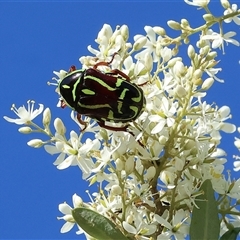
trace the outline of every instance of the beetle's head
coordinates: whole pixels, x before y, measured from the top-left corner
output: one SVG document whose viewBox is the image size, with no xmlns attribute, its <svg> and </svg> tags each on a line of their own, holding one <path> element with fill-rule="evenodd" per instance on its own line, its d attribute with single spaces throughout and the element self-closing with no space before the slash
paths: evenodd
<svg viewBox="0 0 240 240">
<path fill-rule="evenodd" d="M 80 70 L 75 70 L 70 72 L 59 82 L 58 89 L 59 93 L 61 97 L 61 107 L 65 107 L 66 105 L 73 109 L 75 109 L 76 108 L 79 97 L 78 94 L 81 82 L 81 79 L 84 73 L 84 70 Z"/>
</svg>

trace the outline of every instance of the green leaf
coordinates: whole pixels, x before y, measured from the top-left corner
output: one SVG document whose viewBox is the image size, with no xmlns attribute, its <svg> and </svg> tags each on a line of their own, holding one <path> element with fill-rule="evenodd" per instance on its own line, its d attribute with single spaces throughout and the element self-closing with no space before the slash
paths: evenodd
<svg viewBox="0 0 240 240">
<path fill-rule="evenodd" d="M 230 230 L 229 230 L 222 235 L 220 239 L 221 240 L 236 240 L 238 235 L 240 231 L 240 227 L 236 228 L 234 228 Z"/>
<path fill-rule="evenodd" d="M 129 240 L 123 234 L 114 224 L 114 223 L 107 218 L 94 211 L 90 209 L 82 208 L 76 208 L 72 210 L 72 215 L 75 220 L 80 227 L 88 234 L 93 237 L 99 240 L 113 240 L 117 239 L 122 240 Z"/>
<path fill-rule="evenodd" d="M 198 207 L 194 206 L 192 214 L 192 218 L 190 228 L 190 239 L 193 240 L 197 240 L 201 239 L 208 240 L 219 239 L 220 225 L 218 214 L 218 206 L 216 201 L 214 197 L 214 191 L 210 180 L 206 180 L 202 185 L 200 189 L 200 190 L 204 191 L 204 194 L 197 197 L 195 202 Z"/>
</svg>

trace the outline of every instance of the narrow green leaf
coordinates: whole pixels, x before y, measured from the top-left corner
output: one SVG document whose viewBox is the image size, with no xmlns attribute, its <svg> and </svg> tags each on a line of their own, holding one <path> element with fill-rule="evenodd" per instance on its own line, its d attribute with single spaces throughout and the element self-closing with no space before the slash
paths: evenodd
<svg viewBox="0 0 240 240">
<path fill-rule="evenodd" d="M 230 230 L 229 230 L 222 235 L 220 239 L 221 240 L 237 240 L 238 235 L 240 231 L 240 227 L 236 228 L 234 228 Z"/>
<path fill-rule="evenodd" d="M 88 234 L 93 237 L 99 240 L 117 240 L 115 239 L 124 240 L 129 240 L 123 234 L 114 224 L 114 223 L 105 217 L 94 211 L 90 209 L 82 208 L 76 208 L 72 210 L 72 215 L 75 220 L 80 227 Z"/>
<path fill-rule="evenodd" d="M 218 214 L 218 206 L 216 201 L 214 197 L 214 191 L 210 180 L 206 180 L 202 185 L 200 189 L 204 191 L 204 194 L 197 197 L 195 202 L 198 207 L 198 208 L 194 206 L 192 214 L 192 218 L 190 228 L 190 239 L 193 240 L 197 240 L 201 239 L 208 240 L 219 239 L 220 225 Z"/>
</svg>

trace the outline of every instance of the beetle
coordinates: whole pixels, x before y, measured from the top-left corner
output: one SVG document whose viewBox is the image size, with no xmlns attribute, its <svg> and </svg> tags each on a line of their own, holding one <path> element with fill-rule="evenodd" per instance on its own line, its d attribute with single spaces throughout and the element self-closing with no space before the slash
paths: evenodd
<svg viewBox="0 0 240 240">
<path fill-rule="evenodd" d="M 85 125 L 85 130 L 86 126 L 81 119 L 81 115 L 84 115 L 96 120 L 101 127 L 111 130 L 120 131 L 126 131 L 127 126 L 120 127 L 116 127 L 105 125 L 105 122 L 120 123 L 127 123 L 136 120 L 144 110 L 146 102 L 144 95 L 143 90 L 135 84 L 130 82 L 130 78 L 126 74 L 119 70 L 115 69 L 109 72 L 103 72 L 98 69 L 99 66 L 108 66 L 112 63 L 115 53 L 110 62 L 97 62 L 92 68 L 84 69 L 78 69 L 74 66 L 72 66 L 66 76 L 59 82 L 58 87 L 60 95 L 62 99 L 62 107 L 66 106 L 66 105 L 77 112 L 77 117 L 80 123 Z"/>
</svg>

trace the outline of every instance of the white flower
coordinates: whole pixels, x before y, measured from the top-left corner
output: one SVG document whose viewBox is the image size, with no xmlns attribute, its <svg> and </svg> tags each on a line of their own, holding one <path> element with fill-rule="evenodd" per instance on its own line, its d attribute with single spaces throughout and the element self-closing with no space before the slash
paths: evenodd
<svg viewBox="0 0 240 240">
<path fill-rule="evenodd" d="M 61 233 L 65 233 L 69 231 L 74 227 L 75 223 L 75 221 L 73 217 L 72 216 L 72 209 L 66 202 L 59 204 L 59 211 L 65 215 L 62 217 L 57 217 L 58 220 L 64 219 L 63 220 L 67 221 L 66 222 L 62 227 L 60 231 Z M 83 202 L 81 198 L 76 194 L 75 193 L 72 197 L 72 200 L 74 208 L 76 208 L 82 206 L 82 202 Z M 77 225 L 79 229 L 79 231 L 77 231 L 77 234 L 81 234 L 85 232 Z"/>
<path fill-rule="evenodd" d="M 25 106 L 20 107 L 17 109 L 13 103 L 11 110 L 20 118 L 16 119 L 13 119 L 6 116 L 4 116 L 4 119 L 8 121 L 8 122 L 12 122 L 19 125 L 26 124 L 30 124 L 32 120 L 38 116 L 40 114 L 41 114 L 44 108 L 43 104 L 39 104 L 39 109 L 35 109 L 34 111 L 34 103 L 35 103 L 32 99 L 32 101 L 29 100 L 27 101 L 28 107 L 26 110 Z"/>
<path fill-rule="evenodd" d="M 128 215 L 127 214 L 126 221 L 123 221 L 123 227 L 126 231 L 135 235 L 141 234 L 142 235 L 149 235 L 153 234 L 156 230 L 156 225 L 152 224 L 146 224 L 145 220 L 144 222 L 145 214 L 142 212 L 135 212 L 131 211 Z"/>
<path fill-rule="evenodd" d="M 45 145 L 44 147 L 47 152 L 51 154 L 61 153 L 59 155 L 53 164 L 57 166 L 58 169 L 62 170 L 67 168 L 71 166 L 76 166 L 77 164 L 82 171 L 83 173 L 83 179 L 85 179 L 92 173 L 92 169 L 96 167 L 95 166 L 92 159 L 88 156 L 89 151 L 92 150 L 99 150 L 100 146 L 100 143 L 98 139 L 92 140 L 87 138 L 85 144 L 82 144 L 79 140 L 79 138 L 75 131 L 71 131 L 70 134 L 70 138 L 68 142 L 65 142 L 64 138 L 58 134 L 56 133 L 55 137 L 54 138 L 56 142 L 55 145 Z"/>
<path fill-rule="evenodd" d="M 233 170 L 236 171 L 240 171 L 240 161 L 234 161 L 233 163 L 234 167 Z"/>
<path fill-rule="evenodd" d="M 194 6 L 198 6 L 202 8 L 204 7 L 208 7 L 207 6 L 210 1 L 211 0 L 194 0 L 190 1 L 188 0 L 183 0 L 188 4 Z"/>
<path fill-rule="evenodd" d="M 231 118 L 230 109 L 228 106 L 224 106 L 219 109 L 216 107 L 215 109 L 213 108 L 205 102 L 201 103 L 200 104 L 201 100 L 200 98 L 199 101 L 201 108 L 202 114 L 201 112 L 202 117 L 199 117 L 195 120 L 198 122 L 196 132 L 197 130 L 197 135 L 205 135 L 209 134 L 212 138 L 212 140 L 216 140 L 217 142 L 221 139 L 220 130 L 225 132 L 228 133 L 232 133 L 236 130 L 236 126 L 233 124 L 225 122 L 227 120 Z"/>
<path fill-rule="evenodd" d="M 148 53 L 153 55 L 153 62 L 157 62 L 159 59 L 159 57 L 156 51 L 157 49 L 158 42 L 160 41 L 161 37 L 162 36 L 159 36 L 157 37 L 153 27 L 147 26 L 145 26 L 144 29 L 146 31 L 147 35 L 146 34 L 147 40 L 147 41 L 145 45 L 142 47 L 145 48 L 145 49 L 135 55 L 135 59 L 145 60 L 144 59 L 145 55 Z M 135 35 L 134 38 L 135 42 L 139 40 L 138 39 L 146 37 L 142 35 Z"/>
<path fill-rule="evenodd" d="M 224 80 L 217 77 L 216 76 L 217 73 L 223 69 L 221 68 L 210 68 L 203 70 L 212 78 L 219 82 L 224 83 Z"/>
<path fill-rule="evenodd" d="M 155 213 L 155 218 L 157 222 L 166 227 L 168 230 L 158 235 L 157 240 L 167 239 L 171 239 L 171 236 L 174 236 L 176 240 L 180 240 L 185 239 L 186 236 L 189 232 L 189 224 L 188 226 L 187 221 L 189 218 L 189 214 L 182 209 L 179 209 L 173 216 L 172 223 L 169 223 L 167 220 L 160 216 L 156 214 Z"/>
<path fill-rule="evenodd" d="M 230 109 L 226 106 L 224 106 L 219 109 L 217 114 L 216 115 L 216 121 L 212 120 L 211 127 L 213 128 L 210 134 L 211 135 L 213 139 L 221 139 L 220 132 L 219 132 L 220 130 L 226 133 L 231 133 L 235 132 L 236 128 L 236 127 L 234 124 L 223 122 L 229 118 L 231 118 L 230 111 Z M 226 112 L 221 112 L 222 110 Z M 226 111 L 224 110 L 222 109 L 226 109 Z"/>
<path fill-rule="evenodd" d="M 88 50 L 94 55 L 98 58 L 95 60 L 106 61 L 107 57 L 112 55 L 117 52 L 120 54 L 120 52 L 130 47 L 128 43 L 126 42 L 128 37 L 127 35 L 128 29 L 126 25 L 116 27 L 115 31 L 113 31 L 110 25 L 106 24 L 105 23 L 99 33 L 95 42 L 99 44 L 98 48 L 99 50 L 95 49 L 90 45 L 88 46 Z M 85 63 L 89 62 L 90 59 L 87 57 L 81 57 L 80 59 L 81 63 Z M 94 60 L 92 57 L 91 60 Z"/>
<path fill-rule="evenodd" d="M 34 140 L 30 140 L 27 144 L 32 147 L 37 148 L 41 148 L 39 147 L 43 146 L 44 142 L 40 139 L 32 139 Z"/>
<path fill-rule="evenodd" d="M 151 55 L 148 53 L 146 53 L 145 58 L 142 60 L 137 60 L 136 64 L 135 62 L 134 64 L 133 59 L 131 56 L 129 56 L 125 59 L 123 63 L 124 67 L 122 70 L 125 74 L 129 76 L 131 80 L 134 80 L 134 83 L 138 85 L 144 84 L 148 82 L 150 79 L 150 72 L 152 68 L 152 64 L 153 64 Z"/>
<path fill-rule="evenodd" d="M 231 43 L 237 46 L 239 46 L 240 44 L 237 40 L 230 38 L 236 35 L 236 33 L 232 31 L 226 33 L 222 35 L 218 33 L 214 32 L 210 29 L 209 28 L 206 35 L 202 36 L 202 40 L 211 40 L 212 42 L 212 48 L 214 49 L 219 48 L 223 50 L 223 54 L 224 52 L 224 40 L 227 43 Z"/>
<path fill-rule="evenodd" d="M 177 102 L 173 103 L 170 101 L 165 97 L 164 96 L 161 100 L 161 106 L 158 107 L 158 111 L 162 114 L 161 115 L 156 114 L 152 115 L 149 116 L 149 120 L 152 122 L 156 122 L 157 123 L 155 127 L 152 129 L 151 134 L 155 134 L 161 132 L 165 125 L 168 127 L 172 127 L 175 121 L 175 120 L 174 116 L 177 110 Z M 157 111 L 157 109 L 155 110 Z M 155 112 L 157 113 L 159 112 Z"/>
<path fill-rule="evenodd" d="M 228 9 L 224 11 L 224 15 L 230 14 L 238 11 L 238 7 L 237 4 L 232 4 L 231 8 L 228 8 Z M 229 23 L 232 21 L 236 22 L 235 23 L 235 24 L 240 25 L 240 18 L 239 16 L 235 16 L 231 18 L 229 18 L 224 20 L 224 22 Z"/>
</svg>

